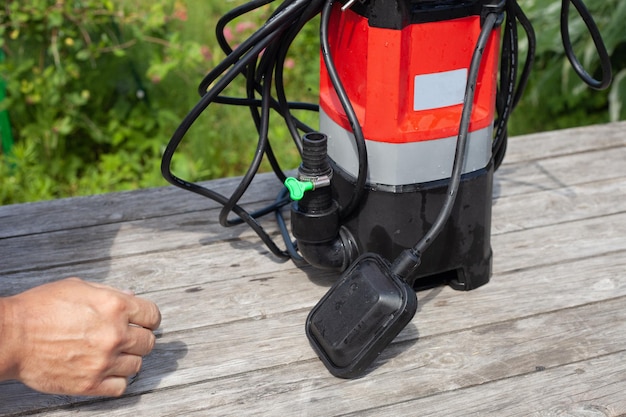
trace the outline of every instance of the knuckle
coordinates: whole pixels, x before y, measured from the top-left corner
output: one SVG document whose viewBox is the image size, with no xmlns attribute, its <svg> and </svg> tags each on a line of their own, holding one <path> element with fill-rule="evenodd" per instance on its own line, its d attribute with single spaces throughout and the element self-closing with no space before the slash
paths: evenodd
<svg viewBox="0 0 626 417">
<path fill-rule="evenodd" d="M 104 332 L 100 335 L 100 347 L 104 354 L 109 354 L 112 352 L 117 352 L 124 341 L 124 331 L 117 326 L 111 326 L 108 331 Z"/>
<path fill-rule="evenodd" d="M 113 296 L 108 297 L 107 301 L 104 305 L 104 308 L 111 314 L 117 316 L 125 312 L 128 308 L 127 303 L 124 299 L 116 294 L 111 295 Z"/>
<path fill-rule="evenodd" d="M 101 379 L 106 375 L 111 367 L 112 363 L 108 356 L 102 356 L 97 360 L 96 360 L 93 366 L 94 381 Z"/>
</svg>

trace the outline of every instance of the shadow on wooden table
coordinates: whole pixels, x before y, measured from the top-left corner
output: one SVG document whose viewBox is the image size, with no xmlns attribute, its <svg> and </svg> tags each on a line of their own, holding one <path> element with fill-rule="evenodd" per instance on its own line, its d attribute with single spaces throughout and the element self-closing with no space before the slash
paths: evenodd
<svg viewBox="0 0 626 417">
<path fill-rule="evenodd" d="M 145 277 L 154 272 L 154 268 L 146 263 L 138 262 L 128 255 L 141 254 L 146 237 L 139 234 L 125 234 L 132 237 L 131 242 L 126 238 L 118 239 L 122 228 L 136 228 L 148 214 L 137 210 L 128 203 L 129 192 L 0 207 L 0 296 L 10 296 L 40 285 L 73 276 L 123 289 L 132 289 L 139 297 L 152 290 Z M 45 409 L 71 408 L 78 404 L 93 403 L 95 407 L 114 408 L 120 399 L 82 398 L 39 393 L 15 381 L 0 382 L 0 415 L 30 413 Z M 141 371 L 131 382 L 126 394 L 130 401 L 138 401 L 138 395 L 152 390 L 158 386 L 163 378 L 168 378 L 178 367 L 178 361 L 187 354 L 187 346 L 183 341 L 170 339 L 164 343 L 158 339 L 154 350 L 145 358 Z M 120 256 L 122 261 L 113 264 L 112 259 Z M 158 329 L 157 337 L 164 330 Z"/>
</svg>

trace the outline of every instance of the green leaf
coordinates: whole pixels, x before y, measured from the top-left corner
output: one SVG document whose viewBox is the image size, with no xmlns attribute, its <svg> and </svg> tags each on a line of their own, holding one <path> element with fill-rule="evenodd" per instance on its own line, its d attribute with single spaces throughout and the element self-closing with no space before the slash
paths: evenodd
<svg viewBox="0 0 626 417">
<path fill-rule="evenodd" d="M 85 61 L 89 59 L 91 56 L 91 52 L 87 49 L 83 49 L 79 51 L 78 51 L 75 56 L 77 60 L 81 61 Z"/>
<path fill-rule="evenodd" d="M 609 102 L 610 121 L 617 121 L 626 118 L 626 68 L 615 75 L 608 98 Z"/>
</svg>

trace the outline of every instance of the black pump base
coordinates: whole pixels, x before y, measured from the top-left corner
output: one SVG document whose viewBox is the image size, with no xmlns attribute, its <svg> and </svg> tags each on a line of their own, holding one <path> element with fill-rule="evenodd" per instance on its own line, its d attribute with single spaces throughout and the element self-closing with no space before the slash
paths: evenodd
<svg viewBox="0 0 626 417">
<path fill-rule="evenodd" d="M 421 264 L 414 279 L 416 289 L 446 284 L 457 290 L 472 290 L 485 284 L 491 279 L 492 253 L 490 244 L 493 178 L 493 164 L 486 168 L 463 175 L 453 210 L 446 226 L 423 255 Z M 381 186 L 369 186 L 362 204 L 343 224 L 351 233 L 356 240 L 360 253 L 372 252 L 379 254 L 391 262 L 405 249 L 413 247 L 431 226 L 440 211 L 446 197 L 448 179 L 434 182 L 397 187 Z M 333 189 L 335 197 L 342 206 L 351 194 L 354 184 L 352 177 L 348 176 L 339 167 L 334 167 Z"/>
</svg>

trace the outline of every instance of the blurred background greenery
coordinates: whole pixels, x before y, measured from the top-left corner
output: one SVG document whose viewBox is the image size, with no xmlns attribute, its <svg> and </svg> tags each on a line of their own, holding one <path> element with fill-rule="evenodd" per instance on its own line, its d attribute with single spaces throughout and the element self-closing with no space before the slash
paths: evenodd
<svg viewBox="0 0 626 417">
<path fill-rule="evenodd" d="M 245 0 L 210 2 L 203 0 L 138 0 L 131 3 L 120 0 L 6 0 L 0 10 L 0 116 L 2 147 L 0 154 L 0 205 L 164 185 L 159 169 L 162 151 L 182 118 L 198 100 L 197 85 L 205 74 L 225 57 L 215 41 L 214 28 L 216 19 Z M 511 135 L 626 119 L 626 0 L 585 0 L 603 35 L 614 69 L 614 81 L 609 91 L 597 92 L 586 87 L 573 72 L 564 54 L 559 31 L 560 0 L 518 0 L 535 27 L 538 43 L 535 65 L 525 96 L 509 121 Z M 188 133 L 173 161 L 173 171 L 180 177 L 195 181 L 243 174 L 253 156 L 257 140 L 256 130 L 247 110 L 212 104 Z M 318 18 L 310 22 L 292 46 L 286 72 L 287 97 L 294 101 L 317 102 L 319 62 Z M 577 54 L 591 73 L 600 66 L 592 41 L 582 20 L 571 10 L 570 31 Z M 274 149 L 283 167 L 294 168 L 300 161 L 283 123 L 276 118 L 269 131 Z M 234 21 L 227 29 L 231 44 L 241 42 L 266 20 L 275 4 Z M 310 125 L 316 126 L 316 114 L 297 114 Z M 241 83 L 229 87 L 230 92 L 242 93 Z M 521 47 L 526 48 L 526 40 L 521 38 Z"/>
</svg>

